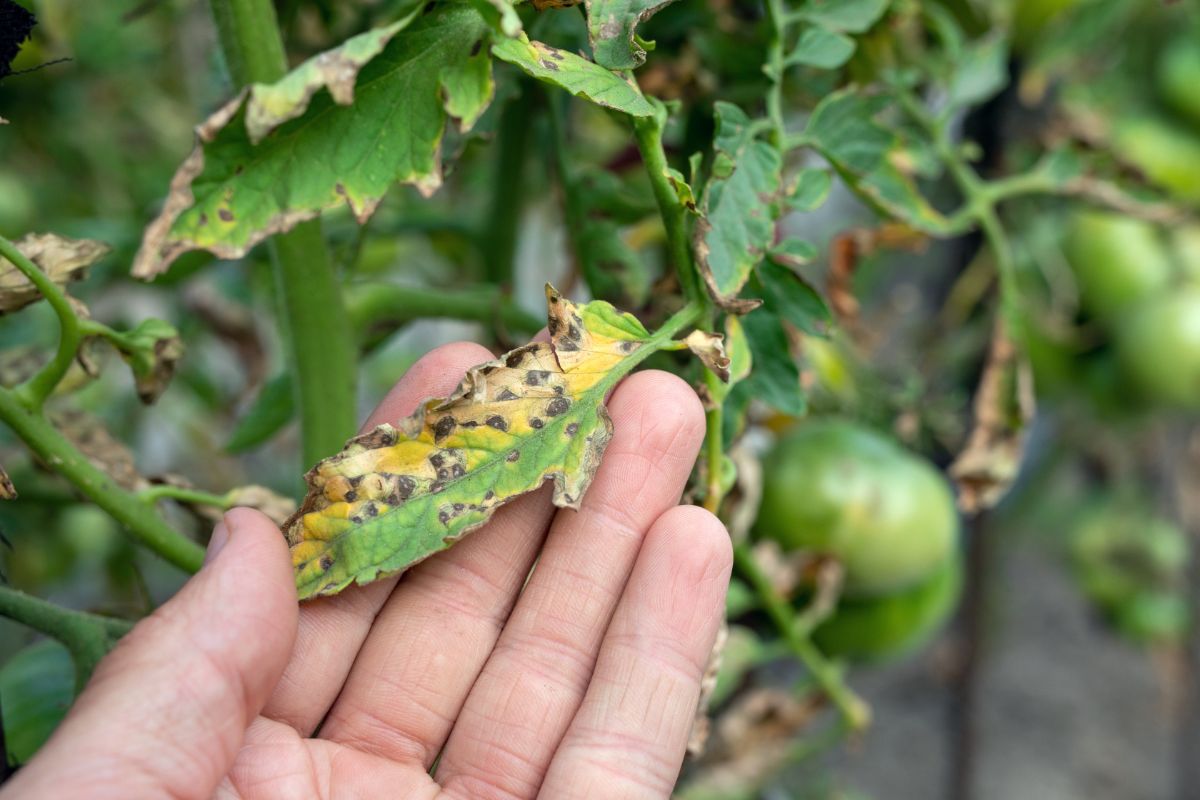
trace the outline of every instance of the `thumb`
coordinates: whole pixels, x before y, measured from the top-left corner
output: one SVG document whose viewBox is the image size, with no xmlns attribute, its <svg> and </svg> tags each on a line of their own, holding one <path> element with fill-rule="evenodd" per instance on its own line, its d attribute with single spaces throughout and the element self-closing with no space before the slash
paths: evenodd
<svg viewBox="0 0 1200 800">
<path fill-rule="evenodd" d="M 268 698 L 289 657 L 297 627 L 297 599 L 286 544 L 276 524 L 252 509 L 233 509 L 215 529 L 204 567 L 175 597 L 137 625 L 102 662 L 59 729 L 42 750 L 8 785 L 5 793 L 27 797 L 209 797 L 233 761 L 247 728 Z"/>
</svg>

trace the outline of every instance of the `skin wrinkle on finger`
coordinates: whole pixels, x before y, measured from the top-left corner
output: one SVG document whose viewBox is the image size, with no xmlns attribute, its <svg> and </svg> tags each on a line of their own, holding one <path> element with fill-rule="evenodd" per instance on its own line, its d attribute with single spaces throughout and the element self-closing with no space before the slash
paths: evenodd
<svg viewBox="0 0 1200 800">
<path fill-rule="evenodd" d="M 431 766 L 447 737 L 476 678 L 491 653 L 535 559 L 553 513 L 548 486 L 499 509 L 489 524 L 455 547 L 428 560 L 403 579 L 380 614 L 323 729 L 321 736 L 394 759 L 418 758 L 424 768 Z"/>
<path fill-rule="evenodd" d="M 719 625 L 732 562 L 731 544 L 721 523 L 705 510 L 684 506 L 665 513 L 650 532 L 606 637 L 587 696 L 564 739 L 543 785 L 541 797 L 566 799 L 596 797 L 667 798 L 676 780 L 695 713 L 703 672 Z"/>
<path fill-rule="evenodd" d="M 301 607 L 299 629 L 294 654 L 264 711 L 265 716 L 286 722 L 303 735 L 311 735 L 334 703 L 380 609 L 384 606 L 398 579 L 394 576 L 362 587 L 353 586 L 335 597 L 307 602 Z M 493 354 L 481 345 L 460 341 L 434 349 L 414 364 L 369 417 L 363 431 L 385 422 L 395 422 L 412 412 L 420 402 L 431 397 L 449 395 L 457 386 L 468 368 L 493 358 Z"/>
<path fill-rule="evenodd" d="M 609 406 L 614 422 L 614 439 L 579 512 L 559 511 L 538 563 L 498 644 L 473 690 L 446 747 L 438 772 L 450 797 L 475 797 L 485 790 L 497 796 L 528 796 L 536 791 L 552 755 L 584 695 L 601 640 L 640 549 L 643 535 L 657 517 L 677 503 L 703 437 L 704 413 L 692 389 L 675 376 L 654 371 L 635 373 L 618 387 Z M 510 750 L 535 754 L 531 766 L 507 755 Z M 558 673 L 556 679 L 547 678 L 547 670 Z M 530 670 L 531 663 L 546 666 Z"/>
</svg>

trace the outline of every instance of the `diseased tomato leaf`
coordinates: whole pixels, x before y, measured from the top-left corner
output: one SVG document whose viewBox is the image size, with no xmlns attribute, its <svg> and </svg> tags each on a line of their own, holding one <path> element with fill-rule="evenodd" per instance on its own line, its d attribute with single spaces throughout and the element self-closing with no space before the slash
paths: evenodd
<svg viewBox="0 0 1200 800">
<path fill-rule="evenodd" d="M 553 479 L 555 505 L 577 508 L 597 468 L 613 428 L 603 404 L 605 395 L 624 374 L 657 349 L 658 342 L 637 319 L 600 300 L 577 307 L 547 286 L 550 342 L 534 342 L 472 369 L 452 396 L 428 401 L 396 426 L 383 425 L 350 441 L 341 453 L 321 462 L 305 476 L 310 490 L 299 512 L 285 524 L 300 598 L 337 593 L 353 582 L 363 584 L 400 571 L 450 546 L 455 540 L 485 523 L 500 505 Z"/>
<path fill-rule="evenodd" d="M 356 36 L 337 48 L 314 57 L 271 86 L 255 85 L 216 112 L 197 128 L 197 147 L 176 172 L 162 212 L 146 231 L 132 274 L 145 280 L 160 274 L 182 253 L 203 248 L 223 258 L 238 258 L 260 240 L 345 203 L 361 222 L 370 217 L 387 190 L 396 182 L 412 184 L 427 195 L 438 189 L 442 179 L 440 148 L 448 118 L 456 119 L 462 130 L 470 129 L 491 101 L 493 90 L 488 24 L 474 8 L 463 2 L 445 2 L 414 18 Z"/>
<path fill-rule="evenodd" d="M 101 242 L 84 239 L 71 239 L 53 234 L 27 234 L 15 243 L 16 248 L 31 261 L 55 283 L 60 286 L 83 279 L 91 265 L 109 252 L 109 247 Z M 18 310 L 42 299 L 42 295 L 26 275 L 5 258 L 0 257 L 0 315 Z"/>
</svg>

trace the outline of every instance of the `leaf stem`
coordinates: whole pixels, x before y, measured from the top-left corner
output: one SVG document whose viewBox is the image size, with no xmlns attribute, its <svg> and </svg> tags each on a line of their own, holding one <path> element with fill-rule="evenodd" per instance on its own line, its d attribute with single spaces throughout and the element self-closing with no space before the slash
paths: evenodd
<svg viewBox="0 0 1200 800">
<path fill-rule="evenodd" d="M 782 109 L 783 79 L 785 70 L 783 48 L 788 16 L 782 0 L 766 0 L 766 6 L 771 27 L 767 50 L 767 61 L 764 68 L 770 80 L 770 84 L 766 94 L 766 112 L 771 125 L 770 139 L 773 145 L 782 152 L 787 142 L 787 136 Z"/>
<path fill-rule="evenodd" d="M 155 509 L 121 486 L 94 465 L 36 409 L 19 400 L 16 391 L 0 388 L 0 420 L 7 424 L 45 464 L 68 480 L 85 496 L 123 525 L 136 540 L 171 563 L 188 572 L 195 572 L 201 567 L 204 553 L 201 547 L 172 528 L 156 513 Z"/>
<path fill-rule="evenodd" d="M 12 390 L 25 407 L 34 411 L 40 410 L 46 400 L 60 383 L 76 357 L 83 335 L 80 320 L 63 290 L 29 259 L 7 238 L 0 236 L 0 253 L 28 278 L 53 309 L 59 321 L 60 337 L 55 355 L 45 366 L 24 383 Z"/>
<path fill-rule="evenodd" d="M 296 377 L 294 384 L 301 423 L 303 461 L 308 465 L 339 449 L 356 428 L 356 351 L 333 263 L 326 245 L 319 220 L 311 220 L 273 238 L 270 245 L 280 302 L 281 324 Z M 272 0 L 210 0 L 221 46 L 233 81 L 240 86 L 278 81 L 287 71 L 287 60 Z"/>
<path fill-rule="evenodd" d="M 706 296 L 699 284 L 694 264 L 684 208 L 675 189 L 670 182 L 667 162 L 662 137 L 666 116 L 665 109 L 659 104 L 654 115 L 634 119 L 635 136 L 666 231 L 670 256 L 685 296 L 690 302 L 705 302 Z"/>
<path fill-rule="evenodd" d="M 350 284 L 345 291 L 345 304 L 359 341 L 371 341 L 373 329 L 385 325 L 399 325 L 414 319 L 440 317 L 499 324 L 512 331 L 531 335 L 546 325 L 545 319 L 524 310 L 496 286 L 481 286 L 459 289 L 422 287 L 380 282 Z"/>
<path fill-rule="evenodd" d="M 870 723 L 871 714 L 869 706 L 846 685 L 842 678 L 841 671 L 823 656 L 807 635 L 799 629 L 794 610 L 775 590 L 768 577 L 759 566 L 749 546 L 743 542 L 734 544 L 735 567 L 756 592 L 762 607 L 778 630 L 791 651 L 806 667 L 837 708 L 849 729 L 855 731 L 865 729 Z"/>
<path fill-rule="evenodd" d="M 488 282 L 501 287 L 510 288 L 513 284 L 516 248 L 523 202 L 522 179 L 527 158 L 534 93 L 527 86 L 518 97 L 506 105 L 500 116 L 494 150 L 496 161 L 489 212 L 483 228 L 481 253 L 485 263 L 485 277 Z"/>
<path fill-rule="evenodd" d="M 72 655 L 76 671 L 76 688 L 81 689 L 97 663 L 108 651 L 114 641 L 124 635 L 133 626 L 129 621 L 90 614 L 65 608 L 6 586 L 0 585 L 0 615 L 30 627 L 61 642 Z"/>
<path fill-rule="evenodd" d="M 210 492 L 165 484 L 152 486 L 137 493 L 137 497 L 147 503 L 154 503 L 164 499 L 171 499 L 186 503 L 215 506 L 224 509 L 229 508 L 231 503 L 228 495 L 217 494 Z"/>
</svg>

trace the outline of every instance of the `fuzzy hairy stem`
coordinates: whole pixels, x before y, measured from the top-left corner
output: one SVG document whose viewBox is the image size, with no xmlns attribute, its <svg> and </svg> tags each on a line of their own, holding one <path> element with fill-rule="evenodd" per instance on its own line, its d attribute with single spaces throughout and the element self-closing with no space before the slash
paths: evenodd
<svg viewBox="0 0 1200 800">
<path fill-rule="evenodd" d="M 296 377 L 294 384 L 301 427 L 303 461 L 308 465 L 337 450 L 356 429 L 356 350 L 340 290 L 339 282 L 323 236 L 320 221 L 313 219 L 271 239 L 270 246 L 280 301 L 281 322 Z M 287 72 L 287 62 L 272 0 L 210 0 L 231 78 L 240 86 L 278 81 Z"/>
</svg>

